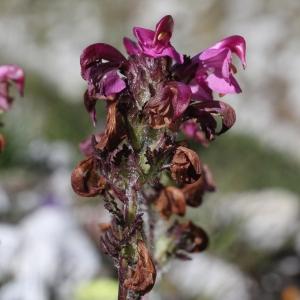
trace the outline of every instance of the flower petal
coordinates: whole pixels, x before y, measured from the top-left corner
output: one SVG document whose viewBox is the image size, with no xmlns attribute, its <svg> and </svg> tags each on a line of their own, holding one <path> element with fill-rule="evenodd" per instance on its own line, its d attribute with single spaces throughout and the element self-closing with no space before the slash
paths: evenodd
<svg viewBox="0 0 300 300">
<path fill-rule="evenodd" d="M 238 56 L 242 63 L 244 68 L 246 67 L 246 44 L 245 40 L 242 36 L 236 35 L 232 35 L 234 36 L 230 36 L 220 41 L 210 48 L 217 49 L 221 49 L 228 48 L 234 53 Z"/>
<path fill-rule="evenodd" d="M 121 79 L 116 70 L 112 70 L 112 71 L 107 72 L 103 77 L 102 81 L 104 93 L 104 96 L 108 97 L 120 92 L 121 91 L 126 87 L 126 86 L 125 82 Z"/>
<path fill-rule="evenodd" d="M 24 84 L 25 78 L 23 69 L 16 65 L 4 65 L 0 66 L 0 82 L 7 82 L 11 81 L 15 83 L 18 90 L 21 96 L 23 96 L 24 90 Z"/>
<path fill-rule="evenodd" d="M 154 41 L 153 41 L 155 46 L 167 46 L 169 43 L 172 36 L 173 29 L 174 25 L 174 22 L 172 16 L 168 15 L 164 17 L 157 23 L 155 32 Z"/>
<path fill-rule="evenodd" d="M 147 47 L 145 48 L 152 47 L 153 40 L 154 38 L 155 32 L 149 29 L 144 28 L 140 27 L 134 27 L 133 30 L 133 32 L 138 41 L 138 42 L 141 47 L 142 48 Z"/>
<path fill-rule="evenodd" d="M 204 146 L 208 146 L 209 144 L 209 142 L 204 132 L 202 131 L 201 130 L 198 123 L 194 120 L 188 120 L 181 125 L 181 129 L 184 134 L 189 138 L 194 140 Z"/>
<path fill-rule="evenodd" d="M 208 72 L 212 72 L 218 75 L 216 76 L 223 77 L 228 80 L 230 74 L 231 54 L 230 50 L 225 48 L 217 49 L 216 49 L 209 48 L 200 53 L 199 58 L 199 59 L 203 67 L 207 69 Z"/>
<path fill-rule="evenodd" d="M 214 91 L 221 94 L 228 94 L 241 93 L 242 91 L 239 85 L 235 79 L 231 74 L 229 77 L 229 81 L 224 79 L 224 78 L 217 77 L 215 74 L 210 74 L 207 78 L 207 83 L 209 88 Z"/>
<path fill-rule="evenodd" d="M 191 118 L 196 118 L 200 125 L 202 130 L 205 132 L 208 139 L 211 140 L 213 139 L 215 135 L 219 135 L 225 132 L 232 127 L 235 122 L 236 118 L 235 112 L 233 108 L 229 105 L 221 101 L 204 101 L 196 103 L 191 107 L 187 113 Z M 217 122 L 220 118 L 220 124 Z"/>
<path fill-rule="evenodd" d="M 175 119 L 181 116 L 183 113 L 187 108 L 190 102 L 192 93 L 190 87 L 184 83 L 173 81 L 174 82 L 169 82 L 167 86 L 169 87 L 173 94 L 172 99 L 172 104 L 174 112 L 173 118 Z"/>
<path fill-rule="evenodd" d="M 110 45 L 102 43 L 97 43 L 91 45 L 86 48 L 85 48 L 80 57 L 81 73 L 83 79 L 88 80 L 87 75 L 87 71 L 91 66 L 100 62 L 103 60 L 106 60 L 110 62 L 116 63 L 120 63 L 126 60 L 124 56 L 116 49 Z"/>
<path fill-rule="evenodd" d="M 130 39 L 126 37 L 123 39 L 123 43 L 126 50 L 129 55 L 136 55 L 140 53 L 141 53 L 141 51 L 138 47 L 136 43 Z"/>
</svg>

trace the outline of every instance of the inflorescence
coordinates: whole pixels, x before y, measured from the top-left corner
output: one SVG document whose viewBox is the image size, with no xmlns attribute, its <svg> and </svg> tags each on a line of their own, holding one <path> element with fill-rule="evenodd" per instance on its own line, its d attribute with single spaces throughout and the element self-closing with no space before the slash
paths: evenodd
<svg viewBox="0 0 300 300">
<path fill-rule="evenodd" d="M 155 282 L 157 272 L 173 257 L 189 259 L 189 254 L 202 251 L 208 246 L 208 237 L 204 230 L 191 221 L 182 220 L 187 207 L 198 207 L 202 202 L 204 194 L 215 190 L 214 180 L 208 166 L 202 163 L 197 153 L 188 148 L 188 138 L 206 146 L 219 135 L 231 128 L 235 121 L 235 112 L 231 106 L 214 98 L 228 94 L 240 93 L 241 89 L 234 76 L 237 70 L 232 61 L 233 54 L 246 66 L 245 55 L 246 49 L 244 37 L 238 36 L 230 36 L 192 57 L 180 54 L 170 43 L 174 24 L 171 16 L 165 16 L 158 22 L 154 31 L 138 27 L 132 29 L 137 42 L 124 37 L 124 45 L 129 56 L 127 58 L 115 48 L 107 44 L 99 43 L 88 46 L 80 56 L 81 74 L 88 86 L 84 98 L 84 104 L 94 124 L 96 123 L 96 103 L 104 99 L 107 107 L 106 126 L 104 132 L 93 135 L 81 144 L 81 149 L 86 157 L 73 171 L 71 180 L 74 191 L 78 194 L 85 197 L 103 196 L 105 207 L 111 214 L 111 223 L 100 225 L 102 233 L 100 238 L 103 251 L 112 258 L 119 275 L 119 299 L 138 299 L 151 290 Z"/>
</svg>

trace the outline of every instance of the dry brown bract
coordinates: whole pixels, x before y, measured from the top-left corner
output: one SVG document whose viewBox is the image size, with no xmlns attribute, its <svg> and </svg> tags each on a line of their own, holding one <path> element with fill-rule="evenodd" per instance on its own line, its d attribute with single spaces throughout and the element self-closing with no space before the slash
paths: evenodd
<svg viewBox="0 0 300 300">
<path fill-rule="evenodd" d="M 171 177 L 179 184 L 192 183 L 196 181 L 201 175 L 202 170 L 201 169 L 201 163 L 197 153 L 192 150 L 182 146 L 177 148 L 175 153 L 172 159 L 170 170 L 171 170 Z"/>
<path fill-rule="evenodd" d="M 150 291 L 153 287 L 155 283 L 156 277 L 156 270 L 154 264 L 147 248 L 145 244 L 142 240 L 139 240 L 137 244 L 138 259 L 134 269 L 129 271 L 129 276 L 124 282 L 124 286 L 128 289 L 143 295 Z"/>
<path fill-rule="evenodd" d="M 186 204 L 183 192 L 179 189 L 175 187 L 171 186 L 163 189 L 160 193 L 158 197 L 155 202 L 155 206 L 162 216 L 168 219 L 172 214 L 176 214 L 180 216 L 184 216 L 186 209 Z"/>
<path fill-rule="evenodd" d="M 71 178 L 71 184 L 74 191 L 79 195 L 86 197 L 92 197 L 97 195 L 104 191 L 106 185 L 106 181 L 104 177 L 99 174 L 95 159 L 91 156 L 86 159 L 80 162 L 75 168 L 72 173 Z"/>
</svg>

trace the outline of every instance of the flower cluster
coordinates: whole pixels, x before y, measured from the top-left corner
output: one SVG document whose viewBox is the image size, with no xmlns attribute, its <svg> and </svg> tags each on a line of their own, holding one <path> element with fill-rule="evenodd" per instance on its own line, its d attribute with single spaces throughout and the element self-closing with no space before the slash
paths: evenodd
<svg viewBox="0 0 300 300">
<path fill-rule="evenodd" d="M 208 237 L 204 230 L 190 221 L 182 221 L 181 217 L 185 215 L 187 206 L 197 207 L 201 204 L 204 193 L 214 191 L 215 186 L 211 171 L 200 159 L 197 153 L 188 148 L 188 139 L 192 139 L 206 146 L 216 137 L 231 128 L 235 121 L 235 113 L 232 107 L 224 102 L 215 99 L 216 96 L 242 92 L 234 76 L 236 69 L 231 58 L 235 55 L 245 68 L 245 40 L 240 36 L 230 36 L 192 57 L 180 54 L 171 43 L 174 22 L 171 16 L 165 16 L 157 24 L 155 30 L 136 27 L 132 30 L 138 42 L 124 37 L 124 45 L 129 56 L 126 58 L 121 52 L 107 44 L 99 43 L 88 46 L 83 52 L 80 58 L 82 78 L 87 81 L 87 90 L 84 97 L 84 104 L 95 125 L 97 118 L 96 107 L 97 101 L 105 101 L 107 108 L 106 126 L 104 132 L 91 136 L 81 144 L 81 149 L 86 157 L 73 171 L 71 181 L 74 191 L 81 196 L 90 197 L 102 195 L 105 206 L 112 216 L 111 224 L 103 225 L 101 242 L 104 252 L 111 256 L 119 272 L 120 289 L 118 299 L 138 299 L 152 288 L 155 282 L 156 273 L 170 257 L 189 259 L 188 253 L 201 252 L 208 246 Z M 159 218 L 164 221 L 165 230 L 156 231 Z"/>
<path fill-rule="evenodd" d="M 15 84 L 21 96 L 23 96 L 24 86 L 24 72 L 19 66 L 15 65 L 2 65 L 0 68 L 0 114 L 9 110 L 11 107 L 13 100 L 13 98 L 9 95 L 9 91 L 11 84 Z M 4 150 L 5 144 L 5 140 L 4 136 L 0 133 L 0 154 Z M 4 125 L 0 121 L 0 127 Z"/>
</svg>

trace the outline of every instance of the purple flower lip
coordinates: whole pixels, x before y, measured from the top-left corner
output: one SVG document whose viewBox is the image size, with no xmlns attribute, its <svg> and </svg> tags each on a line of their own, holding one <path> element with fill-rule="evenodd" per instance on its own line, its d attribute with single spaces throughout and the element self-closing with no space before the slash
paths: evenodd
<svg viewBox="0 0 300 300">
<path fill-rule="evenodd" d="M 95 107 L 97 99 L 107 99 L 112 98 L 121 91 L 125 89 L 126 85 L 124 81 L 118 72 L 122 65 L 127 60 L 117 49 L 107 44 L 101 43 L 97 43 L 86 47 L 80 57 L 81 73 L 82 77 L 88 82 L 88 88 L 85 97 L 85 105 L 89 113 L 94 124 L 96 123 L 96 112 Z"/>
<path fill-rule="evenodd" d="M 129 55 L 137 55 L 142 53 L 148 55 L 152 57 L 161 57 L 168 56 L 175 60 L 175 61 L 179 63 L 183 63 L 183 55 L 177 52 L 170 42 L 172 36 L 174 24 L 173 18 L 169 15 L 164 17 L 157 23 L 155 31 L 148 29 L 140 27 L 134 27 L 133 32 L 138 42 L 138 44 L 128 38 L 124 38 L 124 45 Z"/>
<path fill-rule="evenodd" d="M 211 90 L 221 94 L 225 94 L 240 93 L 241 89 L 233 75 L 236 69 L 232 64 L 232 53 L 236 54 L 242 63 L 243 67 L 246 68 L 246 46 L 244 38 L 240 36 L 231 36 L 222 40 L 211 47 L 205 50 L 192 59 L 194 60 L 198 58 L 201 70 L 197 71 L 200 73 L 200 78 L 196 76 L 197 81 L 205 80 L 208 86 Z M 204 69 L 206 72 L 206 78 L 202 76 Z"/>
</svg>

